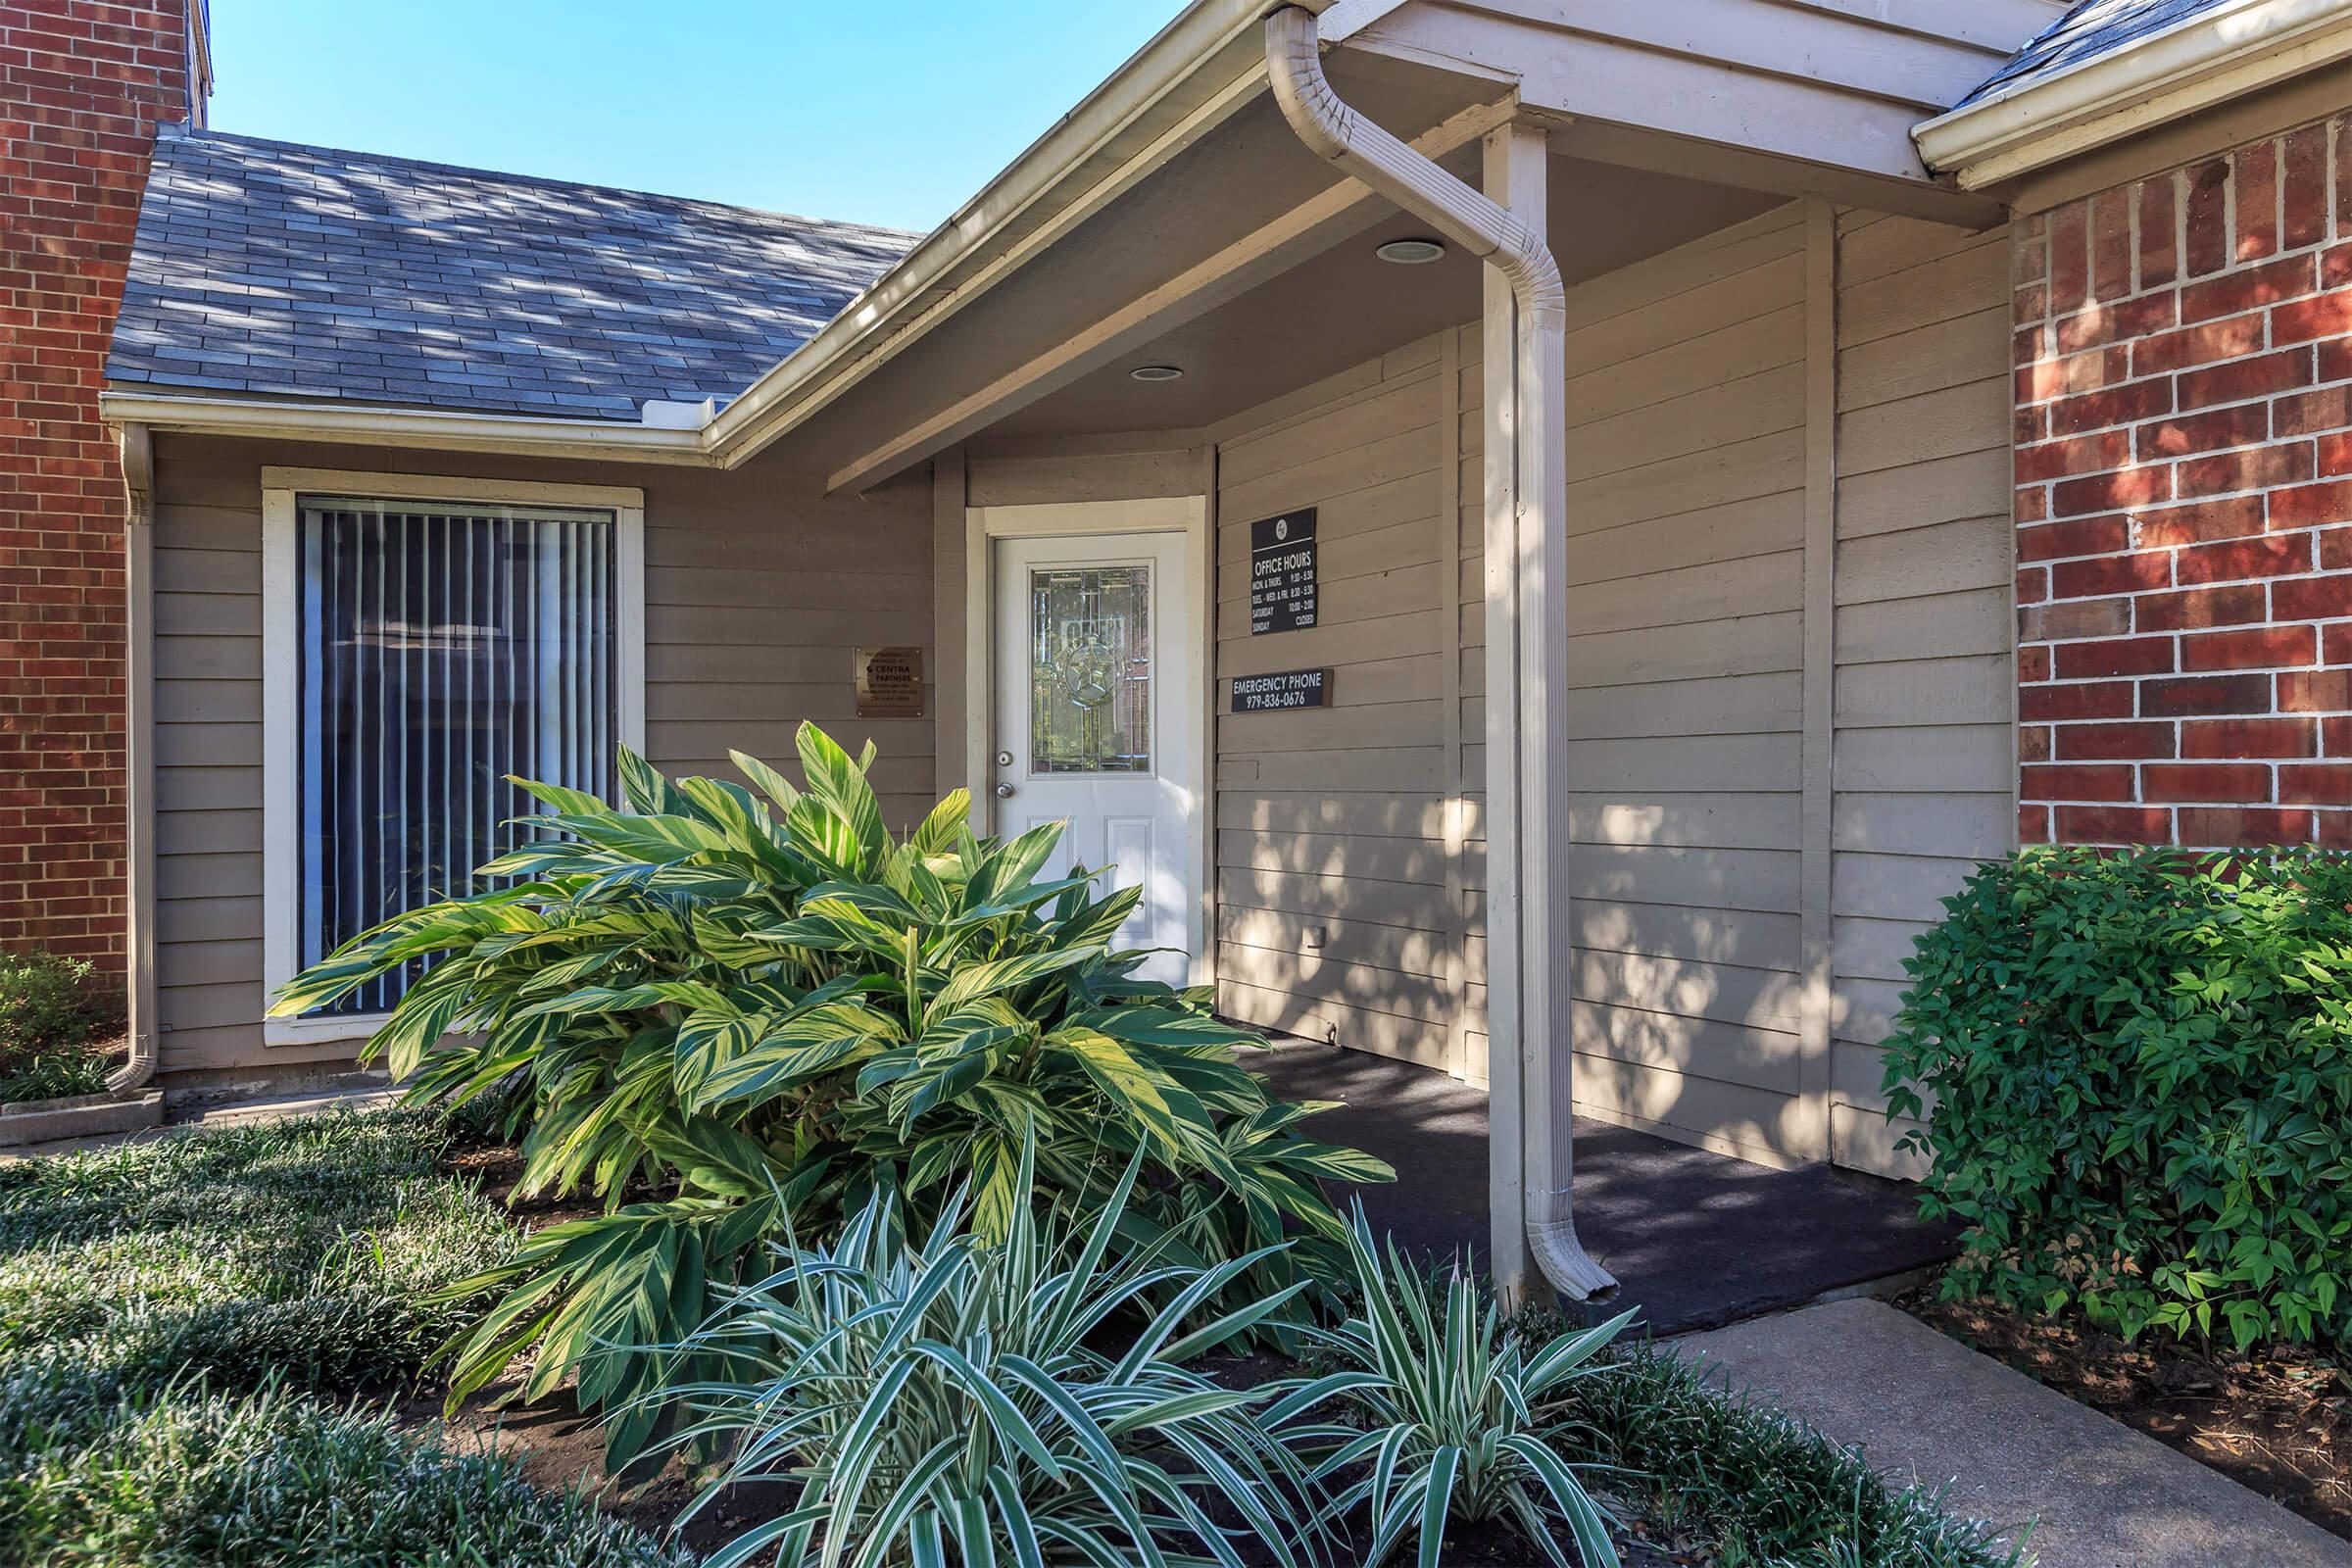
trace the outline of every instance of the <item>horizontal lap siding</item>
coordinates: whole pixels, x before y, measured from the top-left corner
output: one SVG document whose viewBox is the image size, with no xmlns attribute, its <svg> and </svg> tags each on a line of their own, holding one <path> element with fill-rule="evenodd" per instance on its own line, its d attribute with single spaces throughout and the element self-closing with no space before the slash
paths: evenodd
<svg viewBox="0 0 2352 1568">
<path fill-rule="evenodd" d="M 1831 1079 L 1834 1156 L 1841 1163 L 1895 1173 L 1911 1168 L 1890 1147 L 1905 1127 L 1886 1122 L 1878 1047 L 1898 1004 L 1911 945 L 1977 861 L 2005 853 L 2014 841 L 2008 286 L 2005 231 L 1976 234 L 1920 221 L 1850 214 L 1841 222 L 1839 265 L 1839 414 L 1833 826 L 1832 935 L 1836 978 Z"/>
<path fill-rule="evenodd" d="M 1801 781 L 1805 374 L 1804 227 L 1793 205 L 1571 290 L 1569 305 L 1570 645 L 1573 724 L 1565 758 L 1573 795 L 1577 1102 L 1582 1111 L 1774 1162 L 1792 1160 L 1798 1073 L 1798 823 Z"/>
<path fill-rule="evenodd" d="M 786 760 L 798 721 L 813 717 L 853 747 L 869 736 L 881 748 L 875 775 L 894 825 L 917 818 L 932 798 L 931 721 L 856 719 L 851 648 L 866 644 L 931 645 L 928 488 L 921 478 L 889 486 L 864 502 L 777 504 L 773 476 L 707 474 L 165 438 L 158 446 L 156 519 L 157 928 L 165 1087 L 330 1067 L 351 1055 L 348 1047 L 264 1047 L 260 1027 L 263 1001 L 261 467 L 268 465 L 640 486 L 647 493 L 647 745 L 654 762 L 671 772 L 722 772 L 730 748 Z"/>
<path fill-rule="evenodd" d="M 1463 921 L 1446 917 L 1455 773 L 1445 715 L 1452 632 L 1446 619 L 1455 567 L 1441 558 L 1441 509 L 1454 504 L 1442 424 L 1452 409 L 1441 342 L 1432 337 L 1232 421 L 1218 451 L 1216 808 L 1217 958 L 1221 1006 L 1247 1021 L 1437 1066 L 1453 1066 L 1448 1039 L 1465 1004 L 1458 973 Z M 1308 506 L 1318 508 L 1319 617 L 1313 629 L 1250 636 L 1248 600 L 1250 522 Z M 1232 714 L 1225 682 L 1238 675 L 1318 666 L 1333 669 L 1330 708 L 1283 713 Z"/>
</svg>

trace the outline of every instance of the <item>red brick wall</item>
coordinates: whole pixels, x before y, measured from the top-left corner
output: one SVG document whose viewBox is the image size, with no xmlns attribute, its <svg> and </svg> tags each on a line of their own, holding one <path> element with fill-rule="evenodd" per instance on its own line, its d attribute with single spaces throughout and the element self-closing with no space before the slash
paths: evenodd
<svg viewBox="0 0 2352 1568">
<path fill-rule="evenodd" d="M 2352 848 L 2352 121 L 2339 119 L 2021 221 L 2014 226 L 2021 841 L 2217 847 L 2287 843 Z"/>
<path fill-rule="evenodd" d="M 118 307 L 155 123 L 189 116 L 183 0 L 0 0 L 0 942 L 101 956 L 122 953 L 124 915 L 124 670 L 123 500 L 113 442 L 96 410 L 108 336 Z"/>
</svg>

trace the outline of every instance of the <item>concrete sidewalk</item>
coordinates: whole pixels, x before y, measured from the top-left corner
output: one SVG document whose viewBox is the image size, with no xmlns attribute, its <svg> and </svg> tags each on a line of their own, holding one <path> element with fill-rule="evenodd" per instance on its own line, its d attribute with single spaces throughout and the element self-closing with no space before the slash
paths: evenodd
<svg viewBox="0 0 2352 1568">
<path fill-rule="evenodd" d="M 1756 1388 L 1903 1481 L 1950 1485 L 1950 1509 L 2014 1528 L 2036 1520 L 2030 1543 L 2042 1568 L 2344 1568 L 2352 1563 L 2352 1545 L 2196 1462 L 1951 1340 L 1882 1301 L 1853 1298 L 1755 1320 L 1675 1341 L 1676 1348 L 1714 1363 L 1732 1388 Z"/>
</svg>

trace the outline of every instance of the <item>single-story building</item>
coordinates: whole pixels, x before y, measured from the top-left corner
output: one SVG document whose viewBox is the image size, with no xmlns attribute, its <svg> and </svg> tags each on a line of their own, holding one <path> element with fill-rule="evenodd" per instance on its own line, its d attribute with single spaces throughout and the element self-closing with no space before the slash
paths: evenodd
<svg viewBox="0 0 2352 1568">
<path fill-rule="evenodd" d="M 925 237 L 169 125 L 157 136 L 103 394 L 128 486 L 128 907 L 137 1077 L 180 1096 L 344 1071 L 382 1004 L 265 1023 L 271 988 L 370 921 L 466 882 L 512 808 L 507 772 L 601 789 L 619 740 L 670 770 L 725 771 L 730 748 L 784 761 L 800 720 L 880 748 L 875 776 L 902 820 L 962 786 L 990 828 L 1069 818 L 1069 856 L 1149 888 L 1129 937 L 1180 952 L 1235 1018 L 1448 1071 L 1492 1095 L 1495 1272 L 1583 1292 L 1606 1283 L 1572 1230 L 1567 1109 L 1755 1161 L 1900 1171 L 1878 1062 L 1911 941 L 1975 863 L 2026 842 L 2352 845 L 2352 2 L 2337 0 L 1197 0 L 946 223 Z"/>
</svg>

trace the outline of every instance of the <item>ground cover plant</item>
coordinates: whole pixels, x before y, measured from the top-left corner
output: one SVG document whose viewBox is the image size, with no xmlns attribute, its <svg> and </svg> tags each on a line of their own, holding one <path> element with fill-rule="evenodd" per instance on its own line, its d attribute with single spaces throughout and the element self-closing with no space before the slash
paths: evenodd
<svg viewBox="0 0 2352 1568">
<path fill-rule="evenodd" d="M 2344 1344 L 2352 1327 L 2352 858 L 2301 852 L 2223 859 L 2167 852 L 2030 851 L 1984 868 L 1946 905 L 1947 917 L 1921 941 L 1886 1062 L 1892 1113 L 1929 1117 L 1909 1141 L 1933 1156 L 1922 1194 L 1925 1213 L 1969 1227 L 1946 1293 L 2044 1313 L 2080 1310 L 2090 1324 L 2120 1333 Z"/>
<path fill-rule="evenodd" d="M 513 1255 L 516 1237 L 497 1208 L 437 1170 L 447 1137 L 437 1117 L 406 1114 L 326 1116 L 171 1137 L 0 1167 L 0 1377 L 25 1357 L 68 1357 L 85 1368 L 137 1382 L 153 1374 L 205 1373 L 220 1388 L 246 1386 L 270 1371 L 311 1386 L 342 1388 L 413 1378 L 433 1350 L 478 1312 L 480 1303 L 435 1294 Z"/>
<path fill-rule="evenodd" d="M 0 1426 L 0 1564 L 46 1568 L 382 1568 L 393 1563 L 454 1568 L 688 1568 L 692 1556 L 604 1515 L 583 1492 L 548 1493 L 523 1484 L 515 1458 L 397 1429 L 386 1414 L 339 1406 L 278 1387 L 234 1396 L 184 1385 L 94 1393 L 71 1366 L 58 1365 L 34 1387 L 17 1380 Z"/>
<path fill-rule="evenodd" d="M 0 1565 L 140 1564 L 173 1568 L 371 1568 L 390 1563 L 676 1568 L 688 1558 L 600 1515 L 591 1499 L 524 1487 L 512 1460 L 393 1426 L 390 1416 L 341 1402 L 354 1388 L 397 1388 L 415 1380 L 428 1355 L 478 1307 L 435 1293 L 510 1253 L 514 1230 L 495 1207 L 439 1168 L 449 1138 L 438 1117 L 402 1112 L 332 1116 L 186 1134 L 0 1167 Z"/>
<path fill-rule="evenodd" d="M 615 1460 L 643 1451 L 662 1419 L 654 1390 L 710 1375 L 690 1356 L 606 1352 L 684 1343 L 720 1289 L 752 1278 L 772 1237 L 824 1238 L 883 1190 L 919 1225 L 967 1181 L 975 1231 L 999 1239 L 1032 1200 L 1097 1210 L 1134 1157 L 1146 1168 L 1123 1221 L 1124 1240 L 1197 1268 L 1250 1254 L 1247 1288 L 1262 1294 L 1337 1270 L 1342 1228 L 1318 1182 L 1388 1179 L 1377 1160 L 1308 1141 L 1296 1129 L 1316 1106 L 1279 1103 L 1234 1055 L 1262 1040 L 1210 1018 L 1206 1001 L 1138 977 L 1144 956 L 1111 951 L 1138 892 L 1097 892 L 1086 875 L 1041 881 L 1058 826 L 1004 841 L 974 838 L 959 791 L 902 842 L 892 841 L 860 760 L 807 725 L 798 737 L 805 791 L 748 756 L 734 760 L 759 791 L 712 779 L 667 780 L 631 753 L 619 759 L 627 810 L 568 789 L 523 784 L 546 807 L 515 849 L 484 869 L 498 890 L 405 914 L 364 935 L 291 984 L 274 1004 L 280 1014 L 321 1006 L 378 975 L 426 963 L 373 1045 L 420 1099 L 451 1104 L 525 1082 L 525 1171 L 518 1195 L 588 1188 L 609 1211 L 542 1231 L 512 1259 L 461 1285 L 506 1293 L 454 1354 L 452 1400 L 464 1397 L 535 1348 L 529 1398 L 571 1377 L 585 1406 L 621 1412 L 607 1427 Z M 1034 1186 L 1017 1178 L 1021 1149 L 1035 1145 Z M 1299 1245 L 1268 1250 L 1297 1227 Z"/>
<path fill-rule="evenodd" d="M 1591 1463 L 1627 1507 L 1642 1514 L 1652 1535 L 1718 1568 L 2032 1568 L 2028 1530 L 2011 1533 L 1947 1512 L 1936 1492 L 1893 1486 L 1857 1451 L 1840 1446 L 1776 1406 L 1751 1396 L 1728 1397 L 1701 1366 L 1651 1344 L 1613 1348 L 1605 1375 L 1572 1379 L 1545 1414 L 1554 1442 Z"/>
<path fill-rule="evenodd" d="M 100 1093 L 106 1088 L 107 1059 L 93 1045 L 121 1031 L 121 1004 L 96 988 L 92 963 L 37 951 L 0 952 L 0 1104 Z"/>
</svg>

